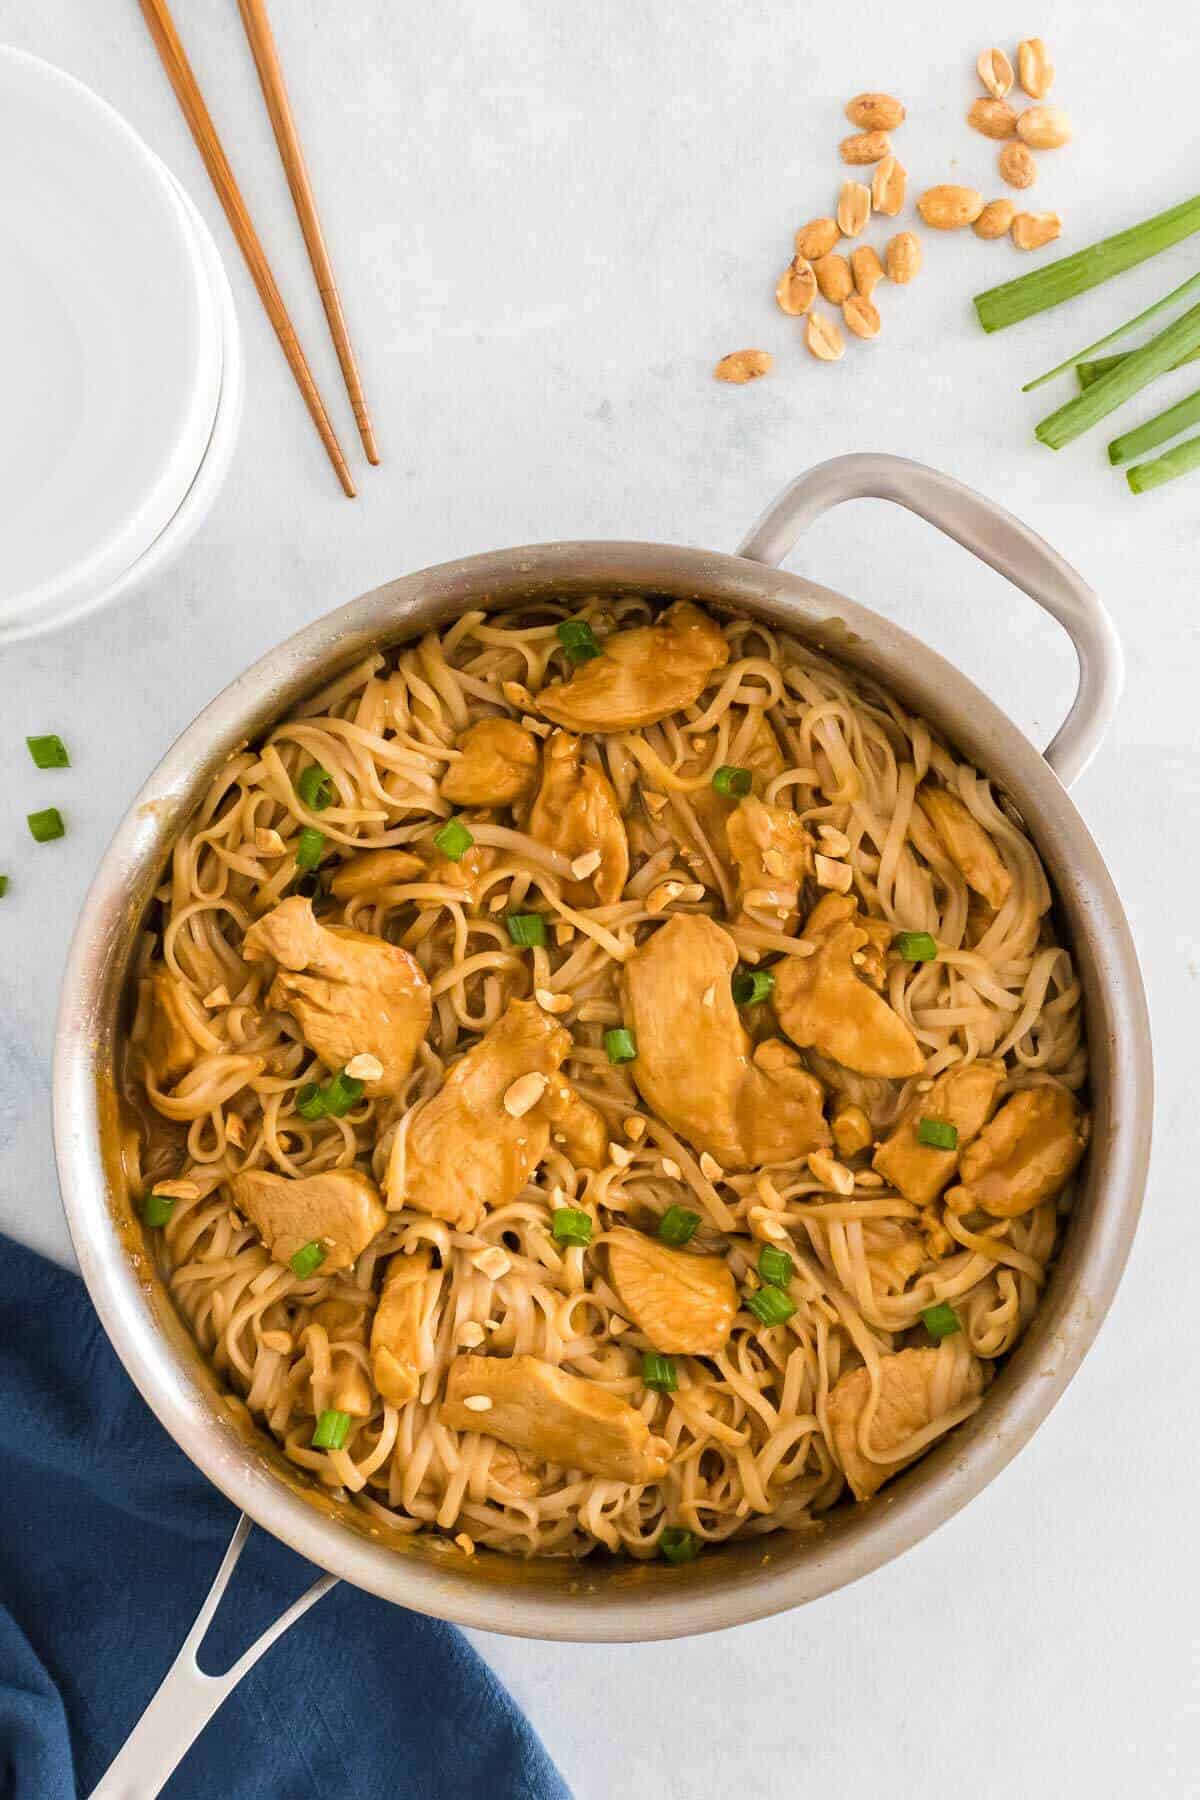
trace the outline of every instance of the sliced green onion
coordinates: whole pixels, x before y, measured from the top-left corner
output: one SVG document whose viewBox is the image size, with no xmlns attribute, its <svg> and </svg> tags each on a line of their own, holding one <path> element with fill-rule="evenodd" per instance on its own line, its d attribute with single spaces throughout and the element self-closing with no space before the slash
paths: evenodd
<svg viewBox="0 0 1200 1800">
<path fill-rule="evenodd" d="M 961 1323 L 953 1307 L 944 1301 L 921 1311 L 920 1316 L 930 1336 L 937 1342 L 961 1330 Z"/>
<path fill-rule="evenodd" d="M 675 1392 L 678 1386 L 675 1363 L 672 1357 L 653 1352 L 642 1354 L 642 1376 L 644 1385 L 648 1388 L 662 1392 Z"/>
<path fill-rule="evenodd" d="M 33 761 L 40 770 L 70 767 L 70 758 L 63 740 L 56 733 L 37 736 L 26 736 L 26 742 Z"/>
<path fill-rule="evenodd" d="M 1076 374 L 1079 387 L 1081 391 L 1091 386 L 1103 376 L 1126 361 L 1131 352 L 1122 352 L 1110 356 L 1076 363 Z M 1172 371 L 1200 359 L 1200 347 L 1181 358 L 1171 365 Z"/>
<path fill-rule="evenodd" d="M 791 1297 L 778 1286 L 767 1284 L 745 1298 L 744 1303 L 747 1309 L 766 1325 L 771 1326 L 783 1323 L 794 1314 L 798 1307 Z"/>
<path fill-rule="evenodd" d="M 605 1031 L 603 1040 L 606 1053 L 611 1064 L 619 1064 L 635 1060 L 637 1056 L 636 1043 L 632 1032 L 625 1028 L 616 1028 Z"/>
<path fill-rule="evenodd" d="M 545 919 L 540 914 L 515 914 L 511 913 L 506 915 L 505 921 L 511 941 L 516 946 L 526 948 L 544 946 L 547 942 L 547 931 Z"/>
<path fill-rule="evenodd" d="M 338 1450 L 343 1447 L 349 1434 L 351 1420 L 348 1412 L 331 1409 L 325 1409 L 320 1415 L 311 1441 L 312 1448 Z"/>
<path fill-rule="evenodd" d="M 1039 441 L 1056 450 L 1064 447 L 1138 392 L 1158 375 L 1168 370 L 1177 359 L 1200 346 L 1200 309 L 1199 305 L 1190 309 L 1141 348 L 1133 352 L 1118 366 L 1037 424 L 1035 433 Z"/>
<path fill-rule="evenodd" d="M 1194 275 L 1164 297 L 1134 317 L 1083 349 L 1074 353 L 1054 368 L 1022 386 L 1022 392 L 1032 391 L 1064 372 L 1073 365 L 1079 365 L 1092 355 L 1148 321 L 1177 301 L 1181 301 L 1200 288 L 1200 275 Z"/>
<path fill-rule="evenodd" d="M 748 795 L 752 787 L 752 772 L 749 768 L 733 765 L 720 765 L 712 777 L 711 786 L 715 791 L 727 797 L 738 798 Z"/>
<path fill-rule="evenodd" d="M 175 1198 L 152 1192 L 145 1199 L 143 1207 L 143 1216 L 147 1227 L 159 1228 L 165 1225 L 172 1215 L 176 1202 Z"/>
<path fill-rule="evenodd" d="M 1126 471 L 1127 481 L 1132 493 L 1139 494 L 1164 484 L 1200 466 L 1200 435 L 1186 440 L 1154 460 L 1138 464 Z"/>
<path fill-rule="evenodd" d="M 898 953 L 903 960 L 915 963 L 935 960 L 937 955 L 937 945 L 932 935 L 926 932 L 901 931 L 897 936 L 895 943 Z"/>
<path fill-rule="evenodd" d="M 1200 421 L 1200 389 L 1136 428 L 1112 440 L 1108 447 L 1109 462 L 1117 466 L 1133 461 L 1159 445 L 1181 434 L 1184 430 Z"/>
<path fill-rule="evenodd" d="M 306 1244 L 289 1259 L 289 1266 L 298 1277 L 306 1278 L 314 1274 L 326 1259 L 327 1251 L 320 1243 L 314 1240 Z"/>
<path fill-rule="evenodd" d="M 758 1272 L 764 1283 L 783 1290 L 793 1277 L 794 1271 L 794 1261 L 791 1255 L 773 1246 L 762 1246 L 757 1266 Z"/>
<path fill-rule="evenodd" d="M 736 1004 L 741 1007 L 759 1004 L 770 996 L 775 986 L 775 975 L 767 970 L 739 970 L 733 975 L 731 983 L 732 996 Z"/>
<path fill-rule="evenodd" d="M 659 1541 L 659 1549 L 666 1560 L 675 1565 L 685 1564 L 696 1559 L 701 1547 L 700 1540 L 689 1530 L 680 1527 L 668 1526 L 662 1530 Z"/>
<path fill-rule="evenodd" d="M 671 1204 L 663 1215 L 659 1223 L 658 1232 L 659 1239 L 670 1245 L 679 1246 L 689 1242 L 701 1222 L 700 1214 L 676 1204 Z"/>
<path fill-rule="evenodd" d="M 296 1111 L 307 1121 L 313 1122 L 325 1116 L 326 1108 L 324 1091 L 316 1082 L 309 1082 L 304 1084 L 297 1090 L 294 1103 Z"/>
<path fill-rule="evenodd" d="M 592 1217 L 584 1210 L 568 1207 L 560 1207 L 554 1212 L 552 1222 L 552 1235 L 557 1242 L 570 1246 L 581 1247 L 590 1243 L 594 1229 Z"/>
<path fill-rule="evenodd" d="M 958 1146 L 958 1130 L 954 1125 L 935 1118 L 923 1117 L 919 1120 L 917 1131 L 918 1143 L 943 1150 L 955 1150 Z"/>
<path fill-rule="evenodd" d="M 59 809 L 53 807 L 27 814 L 28 827 L 35 841 L 42 844 L 65 836 L 65 825 Z"/>
<path fill-rule="evenodd" d="M 458 818 L 449 820 L 434 836 L 433 841 L 436 848 L 450 861 L 459 862 L 475 842 L 471 833 Z"/>
<path fill-rule="evenodd" d="M 558 623 L 556 633 L 570 661 L 575 664 L 581 664 L 602 655 L 602 647 L 596 638 L 592 628 L 587 621 L 572 619 Z"/>
<path fill-rule="evenodd" d="M 973 302 L 982 327 L 989 332 L 1002 329 L 1070 299 L 1144 261 L 1200 229 L 1200 194 L 1139 224 L 1041 268 L 976 295 Z"/>
<path fill-rule="evenodd" d="M 314 871 L 319 864 L 324 853 L 326 842 L 325 834 L 313 827 L 304 827 L 300 832 L 295 853 L 297 867 L 305 871 Z"/>
<path fill-rule="evenodd" d="M 8 875 L 4 874 L 0 876 L 0 898 L 3 898 L 7 893 L 9 885 L 9 879 Z"/>
<path fill-rule="evenodd" d="M 341 1118 L 361 1099 L 365 1085 L 363 1080 L 350 1076 L 342 1069 L 325 1086 L 323 1090 L 324 1109 L 327 1114 Z"/>
<path fill-rule="evenodd" d="M 311 764 L 303 770 L 297 783 L 297 792 L 302 803 L 312 811 L 323 811 L 330 805 L 334 797 L 332 776 L 319 764 Z"/>
</svg>

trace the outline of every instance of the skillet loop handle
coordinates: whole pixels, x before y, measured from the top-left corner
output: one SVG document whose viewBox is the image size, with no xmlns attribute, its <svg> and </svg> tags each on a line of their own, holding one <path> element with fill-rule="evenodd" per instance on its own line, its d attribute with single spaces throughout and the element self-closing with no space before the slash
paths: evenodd
<svg viewBox="0 0 1200 1800">
<path fill-rule="evenodd" d="M 890 500 L 923 518 L 1016 585 L 1062 625 L 1075 647 L 1079 673 L 1076 695 L 1065 720 L 1045 751 L 1046 760 L 1065 786 L 1070 786 L 1090 762 L 1112 719 L 1123 683 L 1123 654 L 1113 624 L 1098 596 L 1049 544 L 1005 510 L 952 478 L 912 460 L 881 454 L 853 454 L 823 462 L 796 479 L 770 505 L 741 544 L 737 554 L 775 566 L 790 552 L 802 532 L 826 511 L 845 501 L 865 497 Z"/>
<path fill-rule="evenodd" d="M 153 1800 L 218 1708 L 269 1647 L 337 1582 L 330 1574 L 319 1579 L 250 1646 L 232 1667 L 221 1676 L 208 1676 L 200 1668 L 196 1656 L 252 1528 L 249 1520 L 242 1515 L 207 1596 L 175 1660 L 137 1724 L 91 1796 L 91 1800 Z"/>
</svg>

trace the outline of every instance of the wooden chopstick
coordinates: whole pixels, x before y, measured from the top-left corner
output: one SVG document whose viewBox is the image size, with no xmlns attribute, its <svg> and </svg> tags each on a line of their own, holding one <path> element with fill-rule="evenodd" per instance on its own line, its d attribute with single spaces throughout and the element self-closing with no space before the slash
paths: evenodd
<svg viewBox="0 0 1200 1800">
<path fill-rule="evenodd" d="M 259 239 L 176 30 L 166 0 L 139 0 L 141 10 L 193 137 L 267 313 L 312 418 L 346 495 L 354 498 L 356 491 L 343 453 L 298 340 Z"/>
<path fill-rule="evenodd" d="M 324 309 L 366 456 L 373 466 L 380 461 L 373 428 L 323 232 L 266 6 L 265 0 L 238 0 L 242 21 L 257 69 L 262 91 Z"/>
</svg>

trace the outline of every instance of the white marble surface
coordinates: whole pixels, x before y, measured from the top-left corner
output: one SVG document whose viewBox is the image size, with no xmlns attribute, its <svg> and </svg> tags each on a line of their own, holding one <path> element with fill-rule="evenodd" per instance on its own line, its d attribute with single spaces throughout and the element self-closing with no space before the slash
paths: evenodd
<svg viewBox="0 0 1200 1800">
<path fill-rule="evenodd" d="M 712 1639 L 637 1648 L 556 1647 L 490 1637 L 480 1646 L 530 1712 L 581 1800 L 753 1793 L 765 1800 L 811 1792 L 1054 1796 L 1194 1792 L 1200 1749 L 1194 1495 L 1199 1468 L 1188 1256 L 1200 1251 L 1196 1190 L 1198 706 L 1197 483 L 1134 501 L 1105 465 L 1100 434 L 1055 457 L 1029 439 L 1044 395 L 1021 397 L 1019 382 L 1173 286 L 1197 265 L 1187 245 L 1046 320 L 987 341 L 972 324 L 967 295 L 1032 264 L 970 235 L 932 242 L 918 283 L 880 295 L 885 335 L 833 368 L 814 365 L 770 297 L 794 227 L 835 198 L 841 99 L 867 86 L 900 92 L 913 114 L 896 145 L 917 186 L 957 177 L 998 193 L 991 146 L 963 125 L 975 53 L 1008 26 L 994 5 L 819 8 L 697 0 L 553 7 L 547 0 L 278 2 L 272 9 L 386 459 L 342 500 L 258 307 L 134 6 L 0 0 L 0 37 L 64 65 L 124 111 L 183 181 L 212 225 L 234 280 L 250 365 L 246 421 L 234 472 L 209 523 L 174 568 L 108 615 L 4 655 L 0 863 L 13 883 L 0 911 L 0 1223 L 65 1259 L 49 1132 L 48 1073 L 55 997 L 67 936 L 93 866 L 130 795 L 177 732 L 223 683 L 292 628 L 387 577 L 478 549 L 574 536 L 638 537 L 728 548 L 783 481 L 811 462 L 850 449 L 892 450 L 931 462 L 1001 499 L 1053 541 L 1100 589 L 1126 639 L 1129 689 L 1109 741 L 1076 793 L 1132 915 L 1151 995 L 1161 1100 L 1148 1206 L 1127 1277 L 1096 1351 L 1038 1439 L 970 1510 L 896 1565 L 806 1611 Z M 1060 208 L 1076 245 L 1185 196 L 1195 184 L 1195 19 L 1179 0 L 1155 10 L 1046 2 L 1035 20 L 1010 19 L 1051 39 L 1080 141 L 1043 162 L 1035 203 Z M 1042 743 L 1067 705 L 1070 651 L 1032 605 L 917 522 L 869 502 L 822 522 L 801 552 L 804 569 L 911 625 L 959 662 Z M 353 433 L 234 7 L 226 0 L 179 6 L 186 42 L 346 445 Z M 710 380 L 715 357 L 749 342 L 777 352 L 775 377 L 739 391 Z M 57 729 L 71 742 L 74 770 L 39 776 L 25 758 L 24 733 Z M 70 822 L 64 843 L 33 847 L 24 812 L 57 801 Z M 1183 371 L 1130 411 L 1144 417 L 1196 384 Z"/>
</svg>

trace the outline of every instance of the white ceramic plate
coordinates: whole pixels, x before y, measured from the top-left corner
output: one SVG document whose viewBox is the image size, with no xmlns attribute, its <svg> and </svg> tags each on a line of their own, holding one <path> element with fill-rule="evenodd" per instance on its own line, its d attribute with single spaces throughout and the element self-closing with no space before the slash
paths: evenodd
<svg viewBox="0 0 1200 1800">
<path fill-rule="evenodd" d="M 23 53 L 0 49 L 0 393 L 0 642 L 38 630 L 87 604 L 134 564 L 174 517 L 197 474 L 214 429 L 222 377 L 222 326 L 201 244 L 179 192 L 151 152 L 114 110 L 71 77 Z"/>
</svg>

